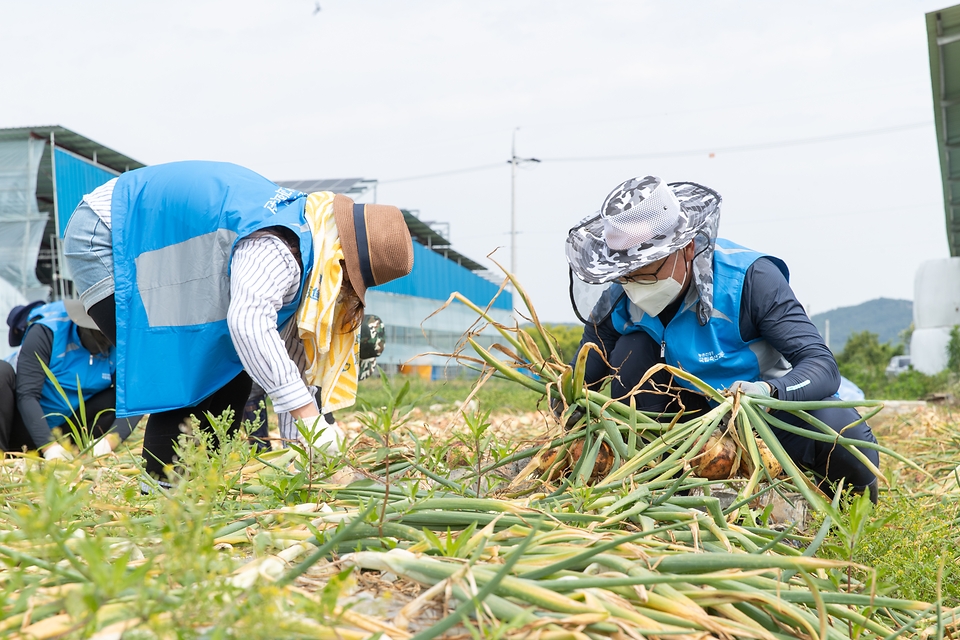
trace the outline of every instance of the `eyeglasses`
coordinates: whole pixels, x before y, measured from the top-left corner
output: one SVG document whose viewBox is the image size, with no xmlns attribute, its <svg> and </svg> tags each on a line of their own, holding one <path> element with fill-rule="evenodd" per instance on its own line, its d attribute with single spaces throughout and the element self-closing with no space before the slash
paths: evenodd
<svg viewBox="0 0 960 640">
<path fill-rule="evenodd" d="M 660 279 L 659 274 L 670 260 L 666 259 L 662 265 L 655 272 L 644 274 L 642 273 L 622 276 L 614 281 L 620 284 L 634 283 L 637 284 L 656 284 Z M 674 260 L 674 265 L 676 264 L 676 260 Z"/>
</svg>

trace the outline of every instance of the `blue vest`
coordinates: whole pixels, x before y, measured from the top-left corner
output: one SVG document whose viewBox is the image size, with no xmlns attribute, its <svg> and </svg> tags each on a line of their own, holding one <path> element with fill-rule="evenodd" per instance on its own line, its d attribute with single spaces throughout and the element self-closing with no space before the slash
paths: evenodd
<svg viewBox="0 0 960 640">
<path fill-rule="evenodd" d="M 614 328 L 623 335 L 644 330 L 662 347 L 665 362 L 690 373 L 717 389 L 724 389 L 737 380 L 756 381 L 776 368 L 771 377 L 781 375 L 790 368 L 777 365 L 785 361 L 762 337 L 745 343 L 740 334 L 740 315 L 741 297 L 745 275 L 750 266 L 761 257 L 771 259 L 788 279 L 789 275 L 786 265 L 781 260 L 745 248 L 723 239 L 717 239 L 714 257 L 714 307 L 710 320 L 703 327 L 699 324 L 696 311 L 698 298 L 692 285 L 684 302 L 674 318 L 664 327 L 657 317 L 645 314 L 624 296 L 611 313 Z"/>
<path fill-rule="evenodd" d="M 69 404 L 49 378 L 43 383 L 40 404 L 51 429 L 62 425 L 79 410 L 81 392 L 84 400 L 110 387 L 115 369 L 115 349 L 106 354 L 93 354 L 81 344 L 76 325 L 69 318 L 62 302 L 53 302 L 31 311 L 27 333 L 36 323 L 48 327 L 53 333 L 52 351 L 48 367 L 69 400 Z M 31 357 L 22 352 L 19 357 Z"/>
<path fill-rule="evenodd" d="M 301 293 L 313 260 L 313 241 L 304 214 L 306 194 L 278 186 L 255 172 L 232 164 L 192 161 L 146 167 L 120 175 L 112 196 L 112 223 L 117 326 L 117 417 L 166 411 L 196 405 L 238 375 L 243 368 L 230 337 L 226 320 L 230 296 L 230 262 L 236 241 L 260 229 L 275 226 L 287 227 L 299 236 L 302 264 Z M 278 311 L 278 328 L 282 326 L 297 310 L 301 294 Z"/>
</svg>

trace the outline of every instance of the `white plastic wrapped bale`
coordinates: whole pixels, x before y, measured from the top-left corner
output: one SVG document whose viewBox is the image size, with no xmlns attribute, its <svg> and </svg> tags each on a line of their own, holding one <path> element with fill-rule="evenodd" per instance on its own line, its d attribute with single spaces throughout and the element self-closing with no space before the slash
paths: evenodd
<svg viewBox="0 0 960 640">
<path fill-rule="evenodd" d="M 936 374 L 946 368 L 948 359 L 947 349 L 949 344 L 951 327 L 937 327 L 935 328 L 915 329 L 912 335 L 910 346 L 911 363 L 916 370 L 929 375 Z"/>
<path fill-rule="evenodd" d="M 17 287 L 25 296 L 46 297 L 48 289 L 38 281 L 35 272 L 38 254 L 49 214 L 38 211 L 36 196 L 38 170 L 46 142 L 42 139 L 32 138 L 0 141 L 0 276 Z"/>
<path fill-rule="evenodd" d="M 18 289 L 4 279 L 0 278 L 0 359 L 4 358 L 14 351 L 14 347 L 10 347 L 7 338 L 7 326 L 5 321 L 11 311 L 15 306 L 27 304 L 27 301 Z"/>
<path fill-rule="evenodd" d="M 921 264 L 916 273 L 914 291 L 914 324 L 916 330 L 949 327 L 960 325 L 960 258 L 955 257 L 928 261 Z"/>
</svg>

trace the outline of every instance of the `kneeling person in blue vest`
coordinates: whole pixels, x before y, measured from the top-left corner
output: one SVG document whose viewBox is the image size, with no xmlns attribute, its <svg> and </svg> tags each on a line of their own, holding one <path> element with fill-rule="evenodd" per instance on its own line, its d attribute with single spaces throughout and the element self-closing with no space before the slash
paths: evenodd
<svg viewBox="0 0 960 640">
<path fill-rule="evenodd" d="M 611 395 L 627 402 L 631 393 L 639 410 L 654 412 L 704 411 L 710 408 L 706 398 L 676 381 L 663 369 L 638 388 L 644 373 L 660 362 L 685 370 L 716 388 L 791 401 L 816 401 L 834 399 L 841 379 L 836 361 L 789 286 L 787 266 L 781 260 L 717 238 L 722 197 L 715 191 L 697 184 L 684 182 L 668 184 L 656 176 L 629 179 L 609 193 L 599 212 L 585 218 L 567 235 L 566 254 L 572 273 L 586 284 L 608 286 L 599 297 L 579 304 L 575 292 L 585 289 L 571 278 L 572 301 L 585 325 L 581 344 L 596 343 L 607 359 L 591 352 L 587 363 L 586 382 L 596 388 L 609 378 Z M 827 491 L 840 479 L 860 491 L 867 489 L 876 502 L 877 481 L 871 470 L 844 448 L 774 428 L 775 435 L 794 461 L 821 479 L 821 487 Z M 829 408 L 810 412 L 838 432 L 861 418 L 852 408 Z M 845 429 L 844 436 L 876 444 L 871 428 L 864 423 Z M 813 428 L 790 413 L 774 412 L 780 420 L 805 429 Z M 880 461 L 875 449 L 861 448 L 862 453 L 876 466 Z"/>
<path fill-rule="evenodd" d="M 78 299 L 14 308 L 9 320 L 11 346 L 20 346 L 17 351 L 0 363 L 0 451 L 17 452 L 27 449 L 40 449 L 46 459 L 63 459 L 69 456 L 67 449 L 55 440 L 53 430 L 58 428 L 65 435 L 72 435 L 68 420 L 80 431 L 86 429 L 89 437 L 98 438 L 92 449 L 94 455 L 106 455 L 129 435 L 139 420 L 139 415 L 115 421 L 115 350 L 86 313 Z M 84 414 L 79 415 L 82 398 Z"/>
<path fill-rule="evenodd" d="M 307 194 L 279 186 L 252 171 L 229 163 L 189 161 L 158 165 L 125 173 L 85 196 L 66 226 L 64 245 L 66 260 L 86 310 L 117 347 L 117 414 L 122 416 L 149 412 L 142 449 L 148 474 L 168 483 L 175 468 L 175 445 L 182 426 L 192 414 L 209 431 L 206 412 L 219 416 L 229 407 L 235 412 L 230 430 L 238 429 L 253 379 L 271 396 L 274 409 L 302 421 L 306 435 L 291 425 L 281 435 L 330 452 L 342 449 L 344 434 L 335 422 L 321 416 L 355 403 L 357 380 L 357 337 L 368 288 L 407 275 L 413 267 L 412 241 L 400 210 L 390 205 L 356 204 L 346 196 L 325 192 Z"/>
</svg>

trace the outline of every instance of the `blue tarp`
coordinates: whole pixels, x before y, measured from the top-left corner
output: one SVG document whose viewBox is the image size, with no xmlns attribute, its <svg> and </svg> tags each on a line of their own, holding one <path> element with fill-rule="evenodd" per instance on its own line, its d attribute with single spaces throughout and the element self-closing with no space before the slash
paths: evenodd
<svg viewBox="0 0 960 640">
<path fill-rule="evenodd" d="M 61 239 L 67 223 L 74 210 L 84 196 L 118 175 L 58 148 L 54 150 L 56 177 L 57 205 L 60 227 L 58 231 Z"/>
</svg>

